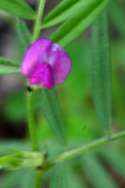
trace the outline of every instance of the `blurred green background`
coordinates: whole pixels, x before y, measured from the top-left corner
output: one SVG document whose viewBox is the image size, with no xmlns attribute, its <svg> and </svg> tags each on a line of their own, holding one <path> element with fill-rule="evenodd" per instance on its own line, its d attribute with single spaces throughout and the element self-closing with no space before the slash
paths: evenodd
<svg viewBox="0 0 125 188">
<path fill-rule="evenodd" d="M 71 43 L 66 49 L 72 59 L 72 68 L 71 73 L 63 85 L 59 86 L 57 89 L 59 99 L 62 109 L 65 122 L 67 136 L 69 145 L 74 146 L 89 142 L 104 135 L 106 130 L 102 128 L 96 116 L 95 110 L 92 98 L 91 76 L 90 72 L 91 50 L 90 34 L 91 30 L 90 28 L 85 32 L 76 40 Z M 65 179 L 64 175 L 69 177 L 70 185 L 69 187 L 74 188 L 86 187 L 91 188 L 108 188 L 125 187 L 125 140 L 122 139 L 102 147 L 81 157 L 71 161 L 70 167 L 65 169 L 67 171 L 59 171 L 62 174 L 60 182 Z M 2 154 L 12 150 L 29 149 L 30 145 L 27 139 L 26 104 L 25 94 L 26 90 L 23 78 L 19 75 L 0 76 L 0 153 Z M 113 109 L 112 115 L 113 119 L 112 128 L 116 132 L 124 129 L 125 119 L 125 22 L 125 2 L 118 0 L 118 7 L 112 3 L 109 7 L 109 16 L 111 55 L 112 62 L 113 100 L 112 99 Z M 14 23 L 12 18 L 0 11 L 0 42 L 1 46 L 0 51 L 0 56 L 18 59 L 23 50 L 19 44 Z M 39 105 L 43 98 L 35 98 L 34 101 L 36 112 L 36 118 L 39 123 L 38 137 L 41 144 L 41 148 L 54 152 L 59 146 L 54 140 L 53 135 L 46 122 Z M 24 170 L 10 173 L 1 171 L 0 176 L 0 188 L 14 188 L 19 187 L 23 188 L 27 187 L 31 188 L 33 185 L 32 181 L 33 172 L 29 170 L 22 171 Z M 46 7 L 47 13 L 57 2 L 55 1 L 47 1 Z M 51 182 L 49 172 L 45 178 L 45 187 L 48 187 Z M 48 36 L 51 30 L 44 31 L 43 35 Z M 34 8 L 35 6 L 35 1 L 29 1 Z M 30 30 L 32 27 L 32 23 L 27 22 Z M 57 177 L 56 173 L 53 177 Z"/>
</svg>

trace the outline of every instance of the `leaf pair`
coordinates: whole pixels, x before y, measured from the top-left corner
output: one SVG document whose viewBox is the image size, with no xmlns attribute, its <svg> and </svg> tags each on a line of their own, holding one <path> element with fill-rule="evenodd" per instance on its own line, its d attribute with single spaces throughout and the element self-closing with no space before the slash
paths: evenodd
<svg viewBox="0 0 125 188">
<path fill-rule="evenodd" d="M 63 1 L 54 8 L 47 16 L 44 21 L 43 26 L 45 28 L 52 26 L 56 24 L 58 24 L 67 19 L 69 19 L 73 16 L 77 14 L 81 9 L 83 10 L 90 6 L 91 6 L 91 5 L 93 1 L 94 0 L 83 1 L 79 0 L 75 1 L 77 0 L 65 0 Z"/>
<path fill-rule="evenodd" d="M 54 41 L 59 43 L 63 46 L 65 46 L 71 42 L 73 40 L 80 35 L 80 33 L 86 29 L 93 21 L 105 7 L 108 2 L 108 0 L 96 0 L 80 1 L 75 1 L 67 0 L 69 1 L 64 1 L 57 6 L 45 19 L 44 23 L 44 27 L 52 26 L 56 24 L 66 20 L 57 31 L 53 33 L 51 37 Z"/>
</svg>

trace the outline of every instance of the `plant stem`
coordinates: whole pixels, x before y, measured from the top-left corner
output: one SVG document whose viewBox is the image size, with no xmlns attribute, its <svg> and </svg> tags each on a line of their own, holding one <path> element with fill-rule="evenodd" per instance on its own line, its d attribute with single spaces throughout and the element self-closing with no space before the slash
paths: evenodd
<svg viewBox="0 0 125 188">
<path fill-rule="evenodd" d="M 37 170 L 36 175 L 35 182 L 36 188 L 41 188 L 42 187 L 41 183 L 42 185 L 42 177 L 44 174 L 44 172 L 40 170 Z"/>
<path fill-rule="evenodd" d="M 109 139 L 107 136 L 106 136 L 102 138 L 96 140 L 91 143 L 89 143 L 75 149 L 73 149 L 69 151 L 67 151 L 59 155 L 54 159 L 50 162 L 50 164 L 55 165 L 55 164 L 63 162 L 63 161 L 71 159 L 75 157 L 79 156 L 85 152 L 90 151 L 93 149 L 94 149 L 103 145 L 107 144 L 112 141 L 119 139 L 120 139 L 120 138 L 125 136 L 125 131 L 124 131 L 117 133 L 114 134 L 112 133 Z"/>
<path fill-rule="evenodd" d="M 60 163 L 64 162 L 66 160 L 72 159 L 79 156 L 88 151 L 91 151 L 96 148 L 100 147 L 109 143 L 112 141 L 117 140 L 123 137 L 125 137 L 125 131 L 123 131 L 116 133 L 112 133 L 110 138 L 106 137 L 106 136 L 102 138 L 96 140 L 92 142 L 79 147 L 75 148 L 71 150 L 66 151 L 60 154 L 56 157 L 55 158 L 48 161 L 44 160 L 45 158 L 44 154 L 40 152 L 37 152 L 21 151 L 14 154 L 4 155 L 5 156 L 0 156 L 0 169 L 8 169 L 12 170 L 16 168 L 20 169 L 25 168 L 32 168 L 36 167 L 36 168 L 40 167 L 44 169 L 45 170 L 47 170 L 51 168 L 57 164 Z M 40 169 L 38 169 L 36 173 L 37 173 L 36 180 L 36 188 L 40 188 L 41 186 L 41 177 L 43 174 L 43 170 L 42 173 Z M 21 163 L 19 163 L 20 160 L 18 159 L 21 159 Z M 23 158 L 20 158 L 21 157 Z"/>
<path fill-rule="evenodd" d="M 27 106 L 28 122 L 30 137 L 31 137 L 32 147 L 33 150 L 39 150 L 39 147 L 37 137 L 36 130 L 36 126 L 34 118 L 33 108 L 32 103 L 32 95 L 33 95 L 32 91 L 27 91 Z M 41 23 L 43 12 L 44 12 L 45 0 L 39 0 L 38 9 L 36 18 L 33 32 L 32 41 L 33 43 L 38 38 L 40 33 L 41 27 Z M 40 170 L 36 170 L 35 185 L 36 188 L 40 188 L 41 187 L 42 179 L 42 171 Z"/>
<path fill-rule="evenodd" d="M 37 10 L 37 15 L 34 27 L 32 41 L 35 41 L 39 36 L 41 28 L 42 17 L 44 12 L 45 0 L 39 0 L 38 11 Z"/>
<path fill-rule="evenodd" d="M 28 125 L 29 132 L 32 146 L 32 150 L 35 151 L 37 151 L 39 149 L 37 137 L 36 132 L 36 125 L 34 117 L 33 105 L 32 98 L 32 91 L 28 91 L 27 89 L 27 111 Z"/>
</svg>

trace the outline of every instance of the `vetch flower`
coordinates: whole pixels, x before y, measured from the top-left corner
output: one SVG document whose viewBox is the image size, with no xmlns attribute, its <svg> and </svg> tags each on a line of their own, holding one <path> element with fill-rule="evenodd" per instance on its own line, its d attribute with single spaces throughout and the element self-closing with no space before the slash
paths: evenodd
<svg viewBox="0 0 125 188">
<path fill-rule="evenodd" d="M 62 47 L 61 48 L 58 44 L 54 43 L 50 40 L 45 38 L 40 38 L 42 39 L 39 39 L 30 45 L 30 47 L 26 50 L 21 67 L 21 73 L 27 78 L 30 85 L 34 85 L 45 88 L 50 89 L 51 89 L 57 85 L 63 83 L 64 81 L 67 77 L 70 71 L 71 67 L 71 60 L 67 54 Z"/>
</svg>

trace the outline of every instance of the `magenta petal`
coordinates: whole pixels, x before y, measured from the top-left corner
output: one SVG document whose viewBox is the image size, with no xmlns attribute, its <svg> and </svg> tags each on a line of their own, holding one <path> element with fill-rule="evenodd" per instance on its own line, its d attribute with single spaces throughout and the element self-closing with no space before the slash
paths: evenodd
<svg viewBox="0 0 125 188">
<path fill-rule="evenodd" d="M 37 64 L 34 68 L 34 69 L 31 73 L 28 78 L 30 84 L 33 85 L 37 85 L 41 86 L 45 88 L 52 89 L 50 88 L 54 87 L 54 82 L 52 69 L 50 65 L 48 64 Z"/>
<path fill-rule="evenodd" d="M 66 53 L 63 48 L 62 48 L 58 45 L 54 43 L 52 46 L 51 50 L 51 54 L 50 58 L 52 58 L 50 62 L 53 67 L 54 72 L 54 76 L 55 84 L 59 84 L 64 82 L 64 81 L 67 77 L 71 69 L 71 61 L 69 57 Z M 51 63 L 52 59 L 54 60 L 53 63 L 52 65 L 52 61 Z"/>
<path fill-rule="evenodd" d="M 21 67 L 21 71 L 23 75 L 27 77 L 28 80 L 31 85 L 36 85 L 50 89 L 57 85 L 58 84 L 62 83 L 67 77 L 70 71 L 71 67 L 71 61 L 69 57 L 63 48 L 62 48 L 57 44 L 53 43 L 51 40 L 44 38 L 38 40 L 32 44 L 30 46 L 26 51 L 25 53 Z"/>
<path fill-rule="evenodd" d="M 48 53 L 49 49 L 51 46 L 51 41 L 47 39 L 43 38 L 44 39 L 40 39 L 35 42 L 29 46 L 29 47 L 26 51 L 24 56 L 21 68 L 22 75 L 23 74 L 27 76 L 36 64 L 37 63 L 46 63 L 48 57 Z"/>
</svg>

